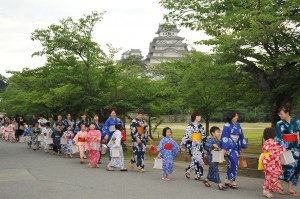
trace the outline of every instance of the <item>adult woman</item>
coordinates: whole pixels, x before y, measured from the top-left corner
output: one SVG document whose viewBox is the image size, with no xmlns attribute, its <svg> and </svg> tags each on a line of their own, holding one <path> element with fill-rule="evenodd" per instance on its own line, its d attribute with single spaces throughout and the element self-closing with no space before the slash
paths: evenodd
<svg viewBox="0 0 300 199">
<path fill-rule="evenodd" d="M 136 118 L 133 119 L 131 125 L 130 124 L 131 131 L 133 154 L 132 158 L 130 159 L 129 166 L 127 166 L 131 169 L 134 169 L 134 163 L 136 163 L 136 165 L 140 172 L 145 172 L 144 163 L 144 157 L 146 150 L 146 145 L 148 141 L 152 142 L 152 140 L 149 135 L 149 132 L 148 125 L 143 117 L 144 117 L 144 112 L 143 110 L 139 110 Z"/>
<path fill-rule="evenodd" d="M 22 115 L 20 115 L 18 119 L 18 127 L 16 133 L 16 138 L 17 142 L 19 139 L 19 135 L 20 137 L 23 133 L 25 129 L 25 123 L 26 123 Z"/>
<path fill-rule="evenodd" d="M 203 159 L 204 155 L 204 149 L 206 138 L 206 134 L 204 130 L 204 129 L 200 123 L 201 119 L 201 115 L 198 113 L 193 113 L 191 116 L 191 122 L 187 127 L 181 142 L 181 146 L 183 146 L 187 148 L 191 156 L 191 162 L 187 169 L 186 167 L 186 172 L 185 174 L 187 178 L 190 178 L 190 174 L 192 170 L 195 170 L 195 180 L 203 180 L 203 169 L 204 163 Z M 206 181 L 203 183 L 208 187 L 210 186 L 208 182 Z"/>
<path fill-rule="evenodd" d="M 300 121 L 295 119 L 290 116 L 291 111 L 291 107 L 288 105 L 284 105 L 278 108 L 278 114 L 281 119 L 276 125 L 275 139 L 280 145 L 285 147 L 286 149 L 291 151 L 296 162 L 288 165 L 283 165 L 282 171 L 283 171 L 282 176 L 279 176 L 278 191 L 282 194 L 284 194 L 283 185 L 283 181 L 288 182 L 288 194 L 294 196 L 299 196 L 299 193 L 296 193 L 293 188 L 293 185 L 296 186 L 298 181 L 298 169 L 300 157 L 300 153 L 298 140 L 299 130 Z"/>
<path fill-rule="evenodd" d="M 229 162 L 227 169 L 227 173 L 225 182 L 225 186 L 229 186 L 229 187 L 234 189 L 238 189 L 238 185 L 235 183 L 238 169 L 239 156 L 243 148 L 247 148 L 247 144 L 244 138 L 244 135 L 242 129 L 240 125 L 237 121 L 238 119 L 238 115 L 236 111 L 232 110 L 230 110 L 229 112 L 228 110 L 226 117 L 228 122 L 224 125 L 221 138 L 221 147 Z"/>
</svg>

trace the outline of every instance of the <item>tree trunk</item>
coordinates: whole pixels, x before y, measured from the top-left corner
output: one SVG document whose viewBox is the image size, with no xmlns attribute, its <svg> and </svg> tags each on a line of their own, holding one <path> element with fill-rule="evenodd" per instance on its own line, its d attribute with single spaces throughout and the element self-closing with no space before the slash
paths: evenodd
<svg viewBox="0 0 300 199">
<path fill-rule="evenodd" d="M 205 123 L 206 127 L 205 126 L 206 135 L 209 136 L 209 125 L 210 121 L 209 123 L 210 118 L 209 115 L 206 115 L 204 119 L 205 119 Z"/>
</svg>

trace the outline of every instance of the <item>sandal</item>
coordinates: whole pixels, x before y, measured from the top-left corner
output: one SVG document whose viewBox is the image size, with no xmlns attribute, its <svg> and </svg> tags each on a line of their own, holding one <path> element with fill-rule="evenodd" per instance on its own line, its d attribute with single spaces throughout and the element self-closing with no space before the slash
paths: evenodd
<svg viewBox="0 0 300 199">
<path fill-rule="evenodd" d="M 274 197 L 273 194 L 268 191 L 263 190 L 263 196 L 267 197 L 268 198 L 273 198 Z"/>
<path fill-rule="evenodd" d="M 107 167 L 106 170 L 109 171 L 113 171 L 115 170 L 110 167 Z"/>
<path fill-rule="evenodd" d="M 238 189 L 240 187 L 236 184 L 231 184 L 228 186 L 232 189 Z"/>
<path fill-rule="evenodd" d="M 228 187 L 227 186 L 219 185 L 218 186 L 218 190 L 226 191 Z"/>
<path fill-rule="evenodd" d="M 299 193 L 298 193 L 294 191 L 290 191 L 289 190 L 288 195 L 293 196 L 299 196 Z"/>
<path fill-rule="evenodd" d="M 284 189 L 281 187 L 277 185 L 277 190 L 280 194 L 284 195 L 282 194 L 286 194 L 284 192 Z"/>
<path fill-rule="evenodd" d="M 163 176 L 162 180 L 166 181 L 170 181 L 170 178 L 164 178 Z"/>
<path fill-rule="evenodd" d="M 185 168 L 185 174 L 186 178 L 188 178 L 189 179 L 191 174 L 190 173 L 187 168 L 186 170 Z"/>
<path fill-rule="evenodd" d="M 206 178 L 203 182 L 206 187 L 211 187 L 211 186 L 207 179 Z"/>
</svg>

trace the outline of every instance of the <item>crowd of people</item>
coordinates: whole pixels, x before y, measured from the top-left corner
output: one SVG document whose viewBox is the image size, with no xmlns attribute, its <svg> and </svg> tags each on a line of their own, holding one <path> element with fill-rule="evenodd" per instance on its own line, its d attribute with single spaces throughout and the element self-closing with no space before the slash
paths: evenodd
<svg viewBox="0 0 300 199">
<path fill-rule="evenodd" d="M 122 120 L 117 117 L 117 111 L 114 107 L 110 112 L 110 116 L 103 125 L 99 122 L 99 118 L 97 114 L 93 115 L 93 119 L 90 123 L 85 113 L 81 114 L 81 119 L 76 123 L 68 113 L 65 120 L 59 115 L 56 122 L 50 118 L 46 120 L 42 114 L 38 120 L 34 115 L 27 123 L 22 116 L 14 119 L 7 117 L 3 119 L 1 130 L 3 139 L 10 142 L 20 141 L 21 142 L 27 142 L 28 147 L 35 151 L 41 148 L 47 153 L 51 150 L 59 155 L 64 153 L 66 158 L 71 158 L 74 153 L 79 152 L 80 162 L 82 165 L 85 159 L 89 159 L 88 168 L 98 168 L 101 161 L 101 156 L 107 148 L 109 160 L 106 170 L 111 171 L 118 167 L 122 171 L 127 171 L 124 161 L 123 148 L 122 141 L 126 140 L 126 132 Z M 210 127 L 210 135 L 208 136 L 200 122 L 202 114 L 196 113 L 191 114 L 191 122 L 187 127 L 179 146 L 172 137 L 172 129 L 166 126 L 163 130 L 163 137 L 157 147 L 158 157 L 162 159 L 162 180 L 169 181 L 174 165 L 174 159 L 178 155 L 180 148 L 186 148 L 191 157 L 191 161 L 185 171 L 186 178 L 191 178 L 192 171 L 194 174 L 194 179 L 203 182 L 205 187 L 211 187 L 210 182 L 216 183 L 219 190 L 238 189 L 239 187 L 236 181 L 239 165 L 239 159 L 247 145 L 241 125 L 238 122 L 238 113 L 235 111 L 228 111 L 226 116 L 227 122 L 224 126 L 221 133 L 220 128 L 216 126 Z M 299 144 L 299 134 L 300 122 L 290 116 L 291 110 L 290 105 L 283 105 L 278 110 L 278 114 L 281 119 L 277 124 L 275 128 L 266 128 L 263 133 L 265 141 L 262 148 L 263 152 L 261 157 L 265 178 L 263 186 L 263 195 L 268 198 L 275 197 L 272 193 L 277 191 L 282 194 L 285 194 L 283 186 L 284 181 L 288 183 L 288 188 L 287 193 L 292 196 L 300 196 L 294 190 L 294 186 L 296 186 L 298 181 L 300 153 Z M 144 161 L 148 142 L 153 142 L 149 134 L 148 126 L 144 118 L 144 114 L 143 110 L 139 110 L 136 117 L 132 121 L 130 125 L 132 146 L 133 154 L 128 163 L 128 167 L 132 170 L 136 166 L 140 172 L 145 172 L 145 166 Z M 226 178 L 223 183 L 220 177 L 219 170 L 219 163 L 222 159 L 215 160 L 214 154 L 224 156 L 227 160 L 227 167 Z M 282 165 L 281 158 L 285 151 L 289 151 L 292 155 L 295 161 L 286 165 Z M 205 157 L 207 157 L 209 168 L 206 177 L 204 177 L 204 167 Z"/>
</svg>

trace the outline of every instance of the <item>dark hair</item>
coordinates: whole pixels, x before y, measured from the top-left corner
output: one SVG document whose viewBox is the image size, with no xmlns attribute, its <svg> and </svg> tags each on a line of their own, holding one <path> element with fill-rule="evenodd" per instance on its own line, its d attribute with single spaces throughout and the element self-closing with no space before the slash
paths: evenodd
<svg viewBox="0 0 300 199">
<path fill-rule="evenodd" d="M 50 122 L 46 122 L 45 126 L 51 127 L 50 126 Z"/>
<path fill-rule="evenodd" d="M 40 114 L 39 117 L 44 117 L 44 115 L 42 114 Z"/>
<path fill-rule="evenodd" d="M 87 113 L 83 112 L 82 111 L 81 116 L 86 115 L 86 114 Z"/>
<path fill-rule="evenodd" d="M 229 110 L 228 112 L 227 110 L 226 117 L 227 122 L 231 124 L 232 123 L 232 119 L 236 116 L 237 112 L 238 111 L 233 110 Z"/>
<path fill-rule="evenodd" d="M 144 115 L 144 110 L 143 109 L 139 109 L 137 113 L 140 114 Z"/>
<path fill-rule="evenodd" d="M 121 130 L 123 128 L 121 124 L 115 124 L 115 128 L 118 130 Z"/>
<path fill-rule="evenodd" d="M 166 133 L 169 129 L 171 132 L 172 134 L 172 132 L 171 128 L 167 127 L 166 126 L 163 130 L 163 136 L 166 137 Z"/>
<path fill-rule="evenodd" d="M 281 113 L 279 112 L 284 111 L 286 113 L 292 114 L 291 113 L 291 107 L 292 109 L 291 104 L 287 103 L 288 104 L 281 105 L 278 109 L 277 113 Z"/>
<path fill-rule="evenodd" d="M 275 128 L 271 127 L 267 127 L 269 128 L 265 128 L 263 134 L 264 140 L 273 139 L 274 139 L 275 135 Z"/>
<path fill-rule="evenodd" d="M 201 116 L 202 115 L 198 112 L 193 112 L 195 113 L 192 113 L 191 117 L 191 121 L 194 122 L 197 116 Z"/>
<path fill-rule="evenodd" d="M 210 132 L 211 136 L 213 132 L 214 134 L 216 131 L 220 131 L 220 128 L 216 126 L 214 126 L 210 128 Z"/>
<path fill-rule="evenodd" d="M 114 111 L 116 114 L 117 112 L 117 108 L 114 107 L 110 109 L 110 113 Z"/>
<path fill-rule="evenodd" d="M 97 114 L 93 114 L 93 117 L 97 116 L 98 117 L 100 116 Z"/>
</svg>

